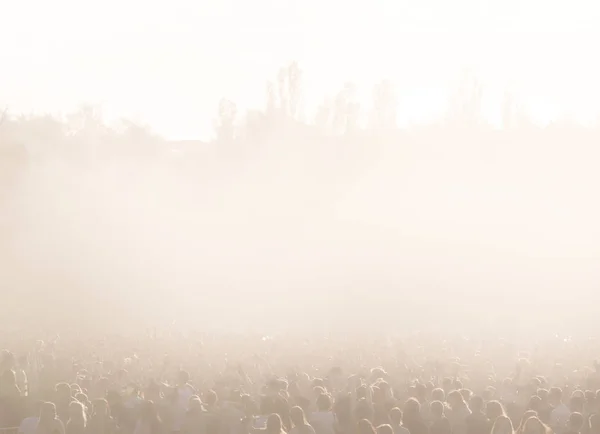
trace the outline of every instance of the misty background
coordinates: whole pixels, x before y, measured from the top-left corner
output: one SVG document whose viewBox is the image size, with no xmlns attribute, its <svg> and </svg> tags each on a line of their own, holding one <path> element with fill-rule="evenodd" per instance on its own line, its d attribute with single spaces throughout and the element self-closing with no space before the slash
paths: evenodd
<svg viewBox="0 0 600 434">
<path fill-rule="evenodd" d="M 374 129 L 328 136 L 277 111 L 273 127 L 265 117 L 266 137 L 261 141 L 230 137 L 208 143 L 194 142 L 187 150 L 173 149 L 178 143 L 148 137 L 148 148 L 138 148 L 128 139 L 116 146 L 107 139 L 93 152 L 92 140 L 67 137 L 73 147 L 41 144 L 44 151 L 19 154 L 4 141 L 5 157 L 2 206 L 3 224 L 2 273 L 5 290 L 4 319 L 48 321 L 137 328 L 175 323 L 187 327 L 317 330 L 321 329 L 387 327 L 391 330 L 498 326 L 506 332 L 515 329 L 586 331 L 597 301 L 598 207 L 594 193 L 599 180 L 595 167 L 598 131 L 567 124 L 542 129 L 523 126 L 500 131 L 470 124 L 460 127 L 445 124 L 414 131 L 392 129 L 383 134 Z"/>
<path fill-rule="evenodd" d="M 506 333 L 570 331 L 583 332 L 593 325 L 599 279 L 599 207 L 596 199 L 600 101 L 597 64 L 592 59 L 598 12 L 589 2 L 550 3 L 533 1 L 444 4 L 435 1 L 391 3 L 284 2 L 247 5 L 233 1 L 203 7 L 177 1 L 158 7 L 133 1 L 90 8 L 65 0 L 49 4 L 33 1 L 12 3 L 0 23 L 3 56 L 1 105 L 7 107 L 0 126 L 1 222 L 0 269 L 5 300 L 1 317 L 5 323 L 130 327 L 167 326 L 281 330 L 370 329 L 495 329 Z"/>
</svg>

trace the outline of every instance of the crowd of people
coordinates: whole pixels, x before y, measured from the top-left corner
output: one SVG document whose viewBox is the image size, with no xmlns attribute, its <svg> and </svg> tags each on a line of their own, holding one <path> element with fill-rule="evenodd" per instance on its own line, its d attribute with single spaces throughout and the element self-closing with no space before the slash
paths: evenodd
<svg viewBox="0 0 600 434">
<path fill-rule="evenodd" d="M 27 434 L 164 434 L 493 434 L 600 434 L 600 363 L 594 362 L 599 346 L 593 339 L 576 341 L 557 337 L 525 347 L 501 338 L 484 339 L 416 333 L 400 337 L 367 335 L 349 331 L 346 336 L 275 336 L 186 333 L 158 334 L 152 331 L 142 336 L 58 336 L 30 342 L 25 338 L 1 343 L 14 345 L 1 353 L 0 402 L 0 421 L 3 431 Z"/>
</svg>

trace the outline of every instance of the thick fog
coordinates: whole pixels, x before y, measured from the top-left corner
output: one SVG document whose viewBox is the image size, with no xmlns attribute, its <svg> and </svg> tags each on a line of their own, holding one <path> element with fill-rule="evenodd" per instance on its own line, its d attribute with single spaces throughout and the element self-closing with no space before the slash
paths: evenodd
<svg viewBox="0 0 600 434">
<path fill-rule="evenodd" d="M 42 156 L 32 158 L 13 178 L 3 200 L 4 223 L 9 230 L 3 244 L 3 279 L 8 307 L 6 317 L 63 324 L 73 321 L 86 327 L 127 326 L 135 329 L 158 325 L 197 327 L 282 330 L 365 329 L 380 325 L 395 333 L 408 329 L 482 329 L 494 325 L 498 334 L 528 329 L 540 331 L 585 331 L 598 301 L 599 209 L 594 193 L 600 181 L 595 165 L 599 151 L 587 141 L 565 144 L 562 138 L 535 145 L 524 133 L 504 134 L 502 140 L 482 145 L 478 137 L 455 133 L 455 137 L 469 138 L 461 143 L 448 143 L 434 133 L 414 133 L 385 144 L 372 137 L 354 137 L 349 142 L 302 139 L 276 140 L 243 152 L 243 159 L 215 152 L 213 144 L 197 144 L 193 152 L 174 151 L 167 142 L 151 157 L 73 158 Z M 557 135 L 545 131 L 544 140 Z"/>
</svg>

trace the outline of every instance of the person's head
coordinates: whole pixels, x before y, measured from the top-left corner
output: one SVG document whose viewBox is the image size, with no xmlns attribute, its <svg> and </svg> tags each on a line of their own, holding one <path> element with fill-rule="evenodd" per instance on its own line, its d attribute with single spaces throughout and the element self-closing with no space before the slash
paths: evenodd
<svg viewBox="0 0 600 434">
<path fill-rule="evenodd" d="M 55 404 L 51 402 L 44 402 L 40 407 L 40 417 L 39 415 L 40 422 L 45 422 L 53 420 L 57 418 L 56 408 Z"/>
<path fill-rule="evenodd" d="M 181 370 L 178 374 L 178 385 L 182 386 L 187 384 L 190 380 L 190 376 L 188 372 Z"/>
<path fill-rule="evenodd" d="M 107 400 L 105 399 L 95 399 L 92 403 L 93 413 L 94 415 L 106 417 L 110 416 L 110 408 Z"/>
<path fill-rule="evenodd" d="M 583 391 L 582 394 L 576 394 L 574 393 L 570 400 L 569 406 L 571 411 L 571 412 L 582 413 L 584 412 L 585 398 L 584 400 Z"/>
<path fill-rule="evenodd" d="M 298 397 L 302 395 L 302 392 L 299 385 L 298 381 L 293 381 L 289 383 L 288 390 L 290 396 L 294 397 Z"/>
<path fill-rule="evenodd" d="M 326 412 L 330 411 L 332 406 L 331 397 L 327 394 L 322 394 L 317 397 L 316 402 L 317 410 L 320 412 Z"/>
<path fill-rule="evenodd" d="M 573 412 L 570 416 L 567 424 L 569 431 L 574 432 L 580 432 L 583 427 L 584 423 L 584 418 L 582 414 L 578 412 Z"/>
<path fill-rule="evenodd" d="M 281 418 L 279 415 L 274 413 L 274 414 L 269 415 L 267 419 L 266 428 L 266 432 L 269 434 L 279 434 L 283 432 L 283 426 Z"/>
<path fill-rule="evenodd" d="M 356 390 L 356 395 L 357 399 L 361 399 L 366 398 L 367 394 L 367 386 L 365 385 L 360 385 Z"/>
<path fill-rule="evenodd" d="M 189 410 L 193 412 L 202 411 L 202 402 L 199 396 L 195 395 L 190 398 L 189 403 Z"/>
<path fill-rule="evenodd" d="M 206 404 L 210 407 L 214 407 L 217 403 L 218 401 L 218 397 L 217 393 L 213 390 L 211 389 L 206 393 L 205 400 Z"/>
<path fill-rule="evenodd" d="M 473 394 L 471 390 L 463 388 L 459 390 L 459 391 L 463 398 L 465 402 L 465 403 L 469 402 Z"/>
<path fill-rule="evenodd" d="M 325 389 L 325 383 L 323 379 L 321 378 L 314 378 L 311 383 L 313 388 L 319 387 Z"/>
<path fill-rule="evenodd" d="M 426 384 L 418 383 L 415 386 L 415 396 L 419 402 L 423 404 L 427 401 L 427 393 L 428 393 Z"/>
<path fill-rule="evenodd" d="M 445 377 L 442 381 L 442 387 L 446 394 L 453 390 L 453 380 L 449 377 Z"/>
<path fill-rule="evenodd" d="M 591 415 L 589 419 L 589 433 L 592 434 L 596 434 L 600 433 L 600 413 L 596 413 L 592 415 Z"/>
<path fill-rule="evenodd" d="M 590 390 L 586 390 L 584 394 L 584 398 L 586 402 L 586 403 L 590 404 L 594 402 L 596 398 L 596 394 L 594 391 Z"/>
<path fill-rule="evenodd" d="M 514 434 L 514 429 L 511 420 L 506 415 L 501 415 L 495 419 L 491 432 L 491 434 Z"/>
<path fill-rule="evenodd" d="M 502 404 L 498 401 L 493 400 L 495 401 L 489 401 L 486 405 L 486 416 L 490 421 L 494 421 L 495 420 L 499 417 L 501 416 L 505 416 L 505 412 L 503 407 Z"/>
<path fill-rule="evenodd" d="M 81 387 L 76 383 L 74 383 L 70 385 L 70 388 L 72 396 L 74 396 L 78 393 L 80 393 L 82 392 Z"/>
<path fill-rule="evenodd" d="M 302 426 L 307 425 L 307 420 L 306 422 L 305 414 L 302 408 L 298 406 L 295 406 L 290 409 L 290 418 L 293 425 L 297 427 L 298 426 Z"/>
<path fill-rule="evenodd" d="M 451 409 L 452 408 L 453 409 L 463 407 L 467 407 L 466 402 L 463 396 L 459 391 L 455 390 L 448 394 L 447 401 Z"/>
<path fill-rule="evenodd" d="M 502 390 L 505 391 L 510 391 L 514 390 L 514 384 L 512 379 L 508 377 L 502 381 Z"/>
<path fill-rule="evenodd" d="M 13 353 L 7 350 L 3 350 L 0 357 L 0 370 L 12 370 L 15 366 L 15 357 Z"/>
<path fill-rule="evenodd" d="M 140 418 L 145 421 L 153 421 L 158 419 L 158 412 L 155 404 L 151 401 L 146 401 L 141 402 L 140 411 Z"/>
<path fill-rule="evenodd" d="M 28 356 L 26 355 L 21 355 L 18 359 L 18 365 L 20 368 L 24 368 L 28 366 L 29 365 Z"/>
<path fill-rule="evenodd" d="M 480 396 L 476 395 L 471 398 L 469 402 L 469 406 L 472 412 L 475 413 L 481 413 L 483 412 L 484 404 L 483 398 Z"/>
<path fill-rule="evenodd" d="M 43 401 L 33 401 L 28 408 L 28 416 L 35 417 L 39 417 L 43 403 Z"/>
<path fill-rule="evenodd" d="M 547 426 L 543 424 L 537 416 L 529 417 L 525 422 L 523 426 L 523 431 L 522 429 L 523 434 L 547 434 L 549 430 Z"/>
<path fill-rule="evenodd" d="M 90 402 L 89 403 L 89 399 L 87 395 L 81 392 L 75 395 L 75 399 L 86 406 L 88 406 Z"/>
<path fill-rule="evenodd" d="M 272 379 L 267 382 L 265 389 L 264 387 L 265 395 L 270 396 L 274 396 L 280 393 L 280 387 L 279 383 L 277 379 Z"/>
<path fill-rule="evenodd" d="M 488 386 L 483 392 L 482 395 L 482 397 L 486 403 L 494 399 L 496 393 L 496 389 L 492 386 Z"/>
<path fill-rule="evenodd" d="M 434 388 L 431 393 L 431 397 L 432 401 L 437 401 L 444 402 L 446 399 L 446 395 L 444 389 L 440 388 Z"/>
<path fill-rule="evenodd" d="M 13 388 L 17 385 L 17 381 L 15 372 L 11 369 L 10 369 L 3 371 L 0 379 L 0 383 L 2 387 Z"/>
<path fill-rule="evenodd" d="M 377 427 L 376 432 L 378 434 L 394 434 L 394 432 L 392 426 L 388 424 L 382 424 Z"/>
<path fill-rule="evenodd" d="M 548 398 L 550 403 L 554 406 L 559 405 L 562 401 L 562 394 L 563 394 L 562 390 L 558 387 L 552 387 L 549 392 Z"/>
<path fill-rule="evenodd" d="M 368 419 L 370 420 L 373 414 L 372 413 L 373 409 L 372 407 L 365 398 L 361 398 L 356 404 L 354 408 L 354 414 L 355 420 Z"/>
<path fill-rule="evenodd" d="M 520 433 L 524 432 L 523 431 L 524 425 L 527 420 L 532 417 L 537 417 L 537 412 L 536 412 L 532 410 L 528 410 L 526 411 L 525 411 L 520 420 L 519 427 L 518 425 L 517 431 Z"/>
<path fill-rule="evenodd" d="M 85 423 L 86 419 L 85 408 L 83 404 L 77 401 L 72 401 L 69 406 L 69 416 L 70 420 L 75 421 L 81 421 Z"/>
<path fill-rule="evenodd" d="M 547 402 L 549 397 L 549 391 L 548 389 L 540 388 L 538 390 L 537 388 L 536 394 L 542 401 L 543 402 Z"/>
<path fill-rule="evenodd" d="M 377 367 L 370 370 L 370 377 L 372 381 L 374 381 L 387 378 L 387 374 L 385 370 L 381 367 Z"/>
<path fill-rule="evenodd" d="M 432 401 L 430 405 L 431 414 L 432 414 L 434 418 L 439 419 L 444 415 L 444 406 L 442 402 L 440 401 Z"/>
<path fill-rule="evenodd" d="M 403 413 L 403 420 L 413 420 L 420 417 L 420 403 L 415 398 L 411 398 L 406 401 L 404 406 Z"/>
<path fill-rule="evenodd" d="M 313 386 L 312 392 L 314 397 L 317 397 L 323 394 L 325 394 L 327 393 L 325 388 L 321 386 L 315 386 L 314 388 Z"/>
<path fill-rule="evenodd" d="M 394 426 L 398 426 L 402 424 L 402 423 L 403 414 L 399 407 L 395 407 L 391 409 L 389 414 L 390 420 Z"/>
<path fill-rule="evenodd" d="M 385 398 L 385 394 L 384 390 L 377 386 L 374 386 L 372 389 L 373 392 L 372 397 L 372 401 L 376 404 L 380 404 L 384 402 L 386 397 Z"/>
<path fill-rule="evenodd" d="M 60 401 L 71 400 L 71 388 L 69 384 L 65 383 L 58 383 L 55 388 L 57 399 Z"/>
<path fill-rule="evenodd" d="M 529 410 L 539 411 L 542 403 L 541 397 L 535 395 L 530 398 L 527 408 Z"/>
<path fill-rule="evenodd" d="M 162 396 L 161 388 L 159 384 L 155 381 L 153 379 L 148 385 L 144 393 L 145 397 L 150 400 L 157 400 L 161 398 Z"/>
<path fill-rule="evenodd" d="M 361 419 L 358 423 L 357 428 L 358 434 L 376 434 L 376 430 L 375 429 L 369 420 L 365 419 Z"/>
</svg>

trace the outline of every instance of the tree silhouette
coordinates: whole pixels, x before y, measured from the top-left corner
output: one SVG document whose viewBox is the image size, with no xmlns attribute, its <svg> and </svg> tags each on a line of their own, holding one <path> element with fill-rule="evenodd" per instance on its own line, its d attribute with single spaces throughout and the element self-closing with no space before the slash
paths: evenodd
<svg viewBox="0 0 600 434">
<path fill-rule="evenodd" d="M 374 86 L 373 93 L 373 109 L 371 123 L 372 128 L 379 131 L 386 131 L 396 127 L 398 98 L 393 85 L 390 80 L 383 80 Z"/>
<path fill-rule="evenodd" d="M 235 122 L 237 114 L 237 107 L 235 103 L 223 97 L 220 101 L 218 109 L 218 116 L 215 129 L 216 129 L 217 141 L 224 142 L 233 141 L 235 134 Z"/>
<path fill-rule="evenodd" d="M 301 82 L 302 72 L 297 62 L 292 62 L 287 68 L 287 79 L 289 103 L 289 114 L 292 119 L 297 119 L 302 96 L 302 86 Z"/>
<path fill-rule="evenodd" d="M 333 111 L 334 113 L 332 101 L 328 98 L 325 98 L 318 107 L 315 119 L 315 124 L 319 130 L 323 133 L 328 133 L 331 126 Z"/>
<path fill-rule="evenodd" d="M 360 106 L 356 99 L 356 85 L 352 83 L 347 82 L 342 89 L 336 96 L 334 103 L 333 120 L 333 129 L 335 134 L 347 134 L 356 130 L 358 126 L 358 121 L 360 110 Z"/>
<path fill-rule="evenodd" d="M 0 127 L 3 125 L 8 118 L 8 107 L 6 107 L 0 114 Z"/>
<path fill-rule="evenodd" d="M 454 123 L 469 125 L 479 124 L 482 120 L 481 111 L 481 106 L 483 94 L 483 87 L 479 80 L 469 71 L 464 71 L 461 77 L 460 83 L 455 93 L 451 98 L 449 114 L 450 120 Z"/>
<path fill-rule="evenodd" d="M 513 127 L 514 123 L 514 115 L 515 117 L 514 108 L 514 98 L 510 92 L 506 91 L 504 97 L 502 109 L 502 125 L 504 129 L 509 129 Z"/>
<path fill-rule="evenodd" d="M 84 134 L 92 135 L 100 133 L 105 127 L 103 120 L 102 111 L 100 107 L 92 104 L 84 104 L 75 112 L 67 116 L 68 134 L 73 135 Z"/>
<path fill-rule="evenodd" d="M 277 99 L 276 95 L 275 86 L 272 81 L 267 81 L 266 88 L 266 113 L 269 118 L 272 119 L 275 117 L 277 110 Z"/>
<path fill-rule="evenodd" d="M 279 104 L 279 108 L 281 113 L 285 118 L 289 113 L 289 108 L 288 87 L 287 83 L 288 77 L 287 68 L 283 67 L 279 71 L 277 79 L 278 85 Z"/>
</svg>

